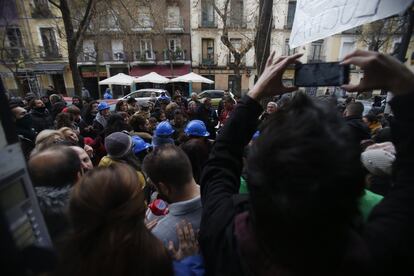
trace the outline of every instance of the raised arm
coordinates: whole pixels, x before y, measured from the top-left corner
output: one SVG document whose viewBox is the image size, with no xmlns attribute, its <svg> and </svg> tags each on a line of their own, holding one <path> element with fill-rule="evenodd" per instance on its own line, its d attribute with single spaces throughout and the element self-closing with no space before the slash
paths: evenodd
<svg viewBox="0 0 414 276">
<path fill-rule="evenodd" d="M 414 165 L 414 114 L 412 107 L 414 100 L 414 75 L 408 68 L 392 57 L 374 52 L 356 51 L 345 58 L 344 63 L 357 65 L 364 70 L 364 77 L 360 83 L 355 85 L 347 85 L 343 87 L 350 91 L 365 91 L 371 89 L 386 89 L 393 92 L 396 97 L 390 102 L 394 115 L 394 119 L 391 123 L 391 129 L 393 142 L 396 148 L 396 160 L 393 167 L 393 179 L 394 185 L 392 189 L 377 207 L 372 212 L 365 227 L 364 236 L 373 258 L 374 265 L 383 275 L 391 275 L 398 271 L 399 275 L 412 275 L 412 268 L 408 266 L 412 262 L 413 254 L 412 249 L 414 245 L 414 175 L 413 171 Z"/>
</svg>

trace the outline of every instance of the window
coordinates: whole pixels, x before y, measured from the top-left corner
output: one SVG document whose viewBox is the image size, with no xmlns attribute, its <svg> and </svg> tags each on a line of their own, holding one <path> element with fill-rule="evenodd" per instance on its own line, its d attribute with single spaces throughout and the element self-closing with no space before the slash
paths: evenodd
<svg viewBox="0 0 414 276">
<path fill-rule="evenodd" d="M 202 63 L 205 64 L 213 64 L 214 62 L 214 39 L 202 39 Z"/>
<path fill-rule="evenodd" d="M 84 40 L 83 43 L 83 50 L 84 60 L 87 61 L 94 61 L 96 57 L 95 49 L 94 45 L 94 41 L 92 40 Z"/>
<path fill-rule="evenodd" d="M 202 3 L 202 26 L 205 27 L 214 27 L 215 23 L 214 13 L 215 13 L 213 3 L 214 0 L 203 0 Z"/>
<path fill-rule="evenodd" d="M 149 7 L 141 7 L 141 8 L 138 14 L 138 28 L 152 28 L 153 26 L 153 22 L 151 17 L 151 13 Z"/>
<path fill-rule="evenodd" d="M 169 6 L 167 7 L 168 21 L 168 27 L 171 28 L 181 28 L 182 26 L 182 24 L 180 24 L 181 20 L 180 15 L 180 10 L 178 6 Z"/>
<path fill-rule="evenodd" d="M 231 0 L 230 7 L 230 21 L 229 19 L 230 26 L 235 27 L 242 27 L 244 22 L 243 21 L 243 0 Z"/>
<path fill-rule="evenodd" d="M 113 57 L 114 60 L 116 60 L 120 61 L 124 59 L 123 42 L 122 40 L 112 40 L 111 42 Z"/>
<path fill-rule="evenodd" d="M 19 28 L 7 28 L 7 32 L 8 46 L 11 47 L 23 47 L 22 36 Z"/>
<path fill-rule="evenodd" d="M 49 8 L 48 1 L 49 0 L 33 0 L 34 6 L 32 12 L 32 16 L 35 18 L 45 18 L 53 16 Z"/>
<path fill-rule="evenodd" d="M 296 1 L 290 1 L 288 4 L 287 22 L 286 27 L 287 28 L 292 28 L 293 23 L 295 14 L 296 6 Z"/>
<path fill-rule="evenodd" d="M 346 41 L 342 43 L 342 45 L 340 59 L 342 59 L 347 55 L 354 51 L 355 47 L 355 42 L 353 41 Z"/>
<path fill-rule="evenodd" d="M 140 42 L 140 49 L 141 53 L 145 59 L 149 59 L 150 60 L 155 58 L 152 49 L 152 41 L 149 39 L 141 39 Z"/>
<path fill-rule="evenodd" d="M 172 38 L 174 39 L 169 39 L 169 46 L 168 44 L 169 50 L 170 50 L 174 52 L 181 49 L 181 40 L 177 38 Z"/>
<path fill-rule="evenodd" d="M 107 25 L 108 29 L 113 30 L 119 30 L 119 27 L 118 16 L 115 12 L 111 11 L 107 16 L 106 18 L 107 20 Z"/>
<path fill-rule="evenodd" d="M 312 61 L 318 62 L 323 60 L 322 51 L 323 40 L 317 40 L 319 41 L 312 42 L 311 46 L 310 59 Z"/>
<path fill-rule="evenodd" d="M 235 38 L 231 38 L 230 41 L 234 48 L 238 51 L 241 49 L 241 43 L 242 43 L 241 39 Z M 230 51 L 229 53 L 229 57 L 230 57 L 229 61 L 230 63 L 234 63 L 235 60 L 233 55 Z"/>
<path fill-rule="evenodd" d="M 202 83 L 201 87 L 202 91 L 205 90 L 213 89 L 215 88 L 215 84 L 213 82 L 212 84 Z M 211 80 L 215 81 L 215 75 L 202 75 L 202 76 Z"/>
<path fill-rule="evenodd" d="M 40 28 L 40 32 L 43 45 L 44 55 L 47 57 L 57 57 L 59 56 L 57 44 L 55 34 L 53 28 Z"/>
<path fill-rule="evenodd" d="M 289 43 L 289 39 L 287 39 L 285 40 L 285 44 L 284 55 L 288 56 L 291 55 L 292 55 L 296 53 L 296 48 L 292 49 L 290 48 Z"/>
</svg>

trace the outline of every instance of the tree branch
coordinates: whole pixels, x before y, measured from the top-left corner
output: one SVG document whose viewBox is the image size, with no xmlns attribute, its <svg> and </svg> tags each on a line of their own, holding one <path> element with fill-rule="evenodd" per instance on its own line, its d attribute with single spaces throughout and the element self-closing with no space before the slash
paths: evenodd
<svg viewBox="0 0 414 276">
<path fill-rule="evenodd" d="M 61 6 L 55 2 L 51 0 L 48 0 L 49 4 L 50 2 L 51 4 L 59 9 L 61 9 Z"/>
<path fill-rule="evenodd" d="M 80 43 L 86 30 L 89 25 L 92 15 L 94 9 L 97 1 L 95 0 L 88 0 L 87 8 L 86 9 L 83 17 L 80 23 L 77 31 L 75 37 L 75 46 L 76 52 L 78 52 L 80 48 L 81 44 L 82 43 Z"/>
</svg>

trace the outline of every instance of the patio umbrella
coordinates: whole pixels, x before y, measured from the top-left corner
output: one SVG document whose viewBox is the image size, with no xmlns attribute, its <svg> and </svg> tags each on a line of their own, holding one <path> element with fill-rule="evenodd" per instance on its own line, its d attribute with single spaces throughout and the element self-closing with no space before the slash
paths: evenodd
<svg viewBox="0 0 414 276">
<path fill-rule="evenodd" d="M 123 73 L 119 73 L 115 75 L 99 82 L 99 85 L 123 85 L 130 86 L 134 83 L 135 79 L 134 77 L 127 75 Z"/>
<path fill-rule="evenodd" d="M 149 73 L 140 77 L 135 78 L 134 81 L 138 83 L 148 82 L 151 83 L 156 83 L 163 84 L 171 82 L 169 81 L 171 80 L 155 72 L 150 72 L 152 73 Z"/>
<path fill-rule="evenodd" d="M 192 72 L 189 73 L 175 78 L 170 80 L 172 82 L 182 82 L 193 83 L 193 82 L 213 84 L 214 82 L 214 81 Z"/>
</svg>

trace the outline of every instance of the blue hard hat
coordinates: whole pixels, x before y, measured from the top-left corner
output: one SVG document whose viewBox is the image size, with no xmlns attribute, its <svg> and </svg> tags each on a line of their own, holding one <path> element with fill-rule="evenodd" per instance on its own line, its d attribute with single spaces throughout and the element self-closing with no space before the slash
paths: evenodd
<svg viewBox="0 0 414 276">
<path fill-rule="evenodd" d="M 149 148 L 153 146 L 152 145 L 148 143 L 146 143 L 141 137 L 134 135 L 136 136 L 132 136 L 133 148 L 134 153 L 137 154 L 140 152 Z"/>
<path fill-rule="evenodd" d="M 170 135 L 174 133 L 174 130 L 170 123 L 168 121 L 164 121 L 160 123 L 159 123 L 156 128 L 155 131 L 155 136 L 162 137 L 170 136 Z"/>
<path fill-rule="evenodd" d="M 191 120 L 186 126 L 184 130 L 184 131 L 187 136 L 194 136 L 207 137 L 211 134 L 206 130 L 206 127 L 203 121 L 199 120 Z"/>
<path fill-rule="evenodd" d="M 102 111 L 103 110 L 108 109 L 111 107 L 105 102 L 100 102 L 98 105 L 98 111 Z"/>
<path fill-rule="evenodd" d="M 259 136 L 260 135 L 260 131 L 259 130 L 257 131 L 253 134 L 252 140 L 256 140 Z"/>
</svg>

